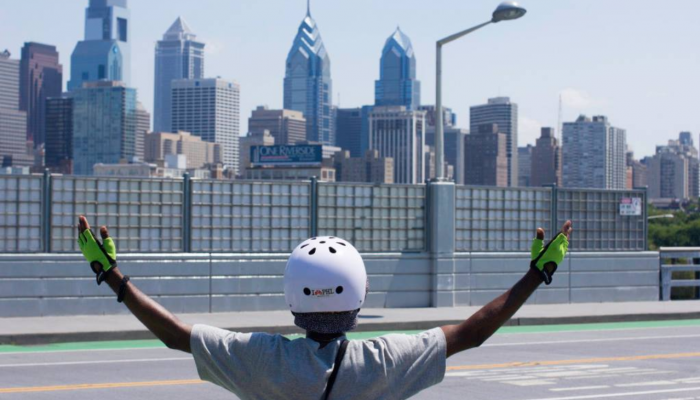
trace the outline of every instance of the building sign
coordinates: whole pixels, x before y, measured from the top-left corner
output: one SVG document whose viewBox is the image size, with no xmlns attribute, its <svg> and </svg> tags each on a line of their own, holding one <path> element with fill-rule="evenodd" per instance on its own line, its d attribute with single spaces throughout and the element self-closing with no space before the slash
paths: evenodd
<svg viewBox="0 0 700 400">
<path fill-rule="evenodd" d="M 282 145 L 276 145 L 274 146 L 251 146 L 250 153 L 250 158 L 252 166 L 273 166 L 277 165 L 284 166 L 320 166 L 322 162 L 322 145 L 298 145 L 294 146 Z"/>
<path fill-rule="evenodd" d="M 620 202 L 620 215 L 625 216 L 642 216 L 642 198 L 622 198 Z"/>
</svg>

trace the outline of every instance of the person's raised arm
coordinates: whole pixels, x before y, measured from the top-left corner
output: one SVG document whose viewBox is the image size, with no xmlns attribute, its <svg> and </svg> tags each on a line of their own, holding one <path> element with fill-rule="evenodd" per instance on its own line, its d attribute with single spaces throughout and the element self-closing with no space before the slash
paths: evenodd
<svg viewBox="0 0 700 400">
<path fill-rule="evenodd" d="M 544 280 L 543 276 L 548 275 L 550 279 L 560 261 L 559 254 L 562 259 L 568 245 L 568 238 L 572 231 L 571 221 L 567 221 L 562 228 L 560 235 L 563 235 L 566 240 L 557 240 L 558 236 L 550 243 L 556 245 L 561 243 L 564 248 L 563 255 L 560 249 L 551 248 L 551 253 L 560 253 L 550 255 L 550 252 L 543 254 L 542 243 L 544 236 L 544 230 L 540 228 L 537 231 L 537 239 L 535 243 L 540 245 L 539 250 L 533 250 L 533 260 L 539 260 L 540 254 L 546 255 L 557 261 L 549 261 L 543 264 L 544 274 L 535 268 L 530 268 L 526 274 L 509 290 L 486 305 L 464 322 L 457 325 L 442 326 L 442 330 L 445 334 L 447 343 L 447 357 L 462 351 L 479 346 L 495 333 L 498 329 L 512 317 Z"/>
<path fill-rule="evenodd" d="M 162 306 L 143 293 L 132 282 L 126 282 L 125 294 L 123 302 L 136 318 L 141 322 L 159 339 L 169 348 L 191 353 L 190 340 L 192 326 L 181 321 Z M 115 264 L 106 275 L 105 281 L 117 295 L 123 282 L 124 276 Z M 79 241 L 91 240 L 92 234 L 85 235 L 86 231 L 91 232 L 88 221 L 84 216 L 80 216 L 78 228 L 79 232 Z M 109 236 L 106 226 L 101 226 L 100 233 L 106 249 Z M 91 267 L 95 273 L 103 269 L 103 264 L 99 261 L 91 261 Z M 112 258 L 116 260 L 116 249 L 114 249 Z M 109 243 L 113 243 L 110 238 Z"/>
</svg>

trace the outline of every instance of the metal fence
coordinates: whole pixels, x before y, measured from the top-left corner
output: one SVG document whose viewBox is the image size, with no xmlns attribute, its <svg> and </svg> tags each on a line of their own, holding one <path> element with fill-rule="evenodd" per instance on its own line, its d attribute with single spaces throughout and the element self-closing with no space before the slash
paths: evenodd
<svg viewBox="0 0 700 400">
<path fill-rule="evenodd" d="M 427 252 L 427 209 L 430 203 L 425 185 L 392 185 L 290 181 L 237 181 L 174 179 L 129 179 L 36 175 L 32 176 L 0 176 L 0 253 L 76 252 L 75 225 L 77 215 L 86 214 L 94 226 L 108 225 L 112 235 L 118 238 L 120 252 L 130 253 L 183 252 L 245 252 L 286 253 L 310 235 L 340 236 L 352 242 L 363 252 Z M 542 226 L 551 234 L 567 219 L 574 219 L 576 226 L 571 248 L 582 251 L 637 251 L 646 249 L 646 191 L 614 191 L 543 188 L 504 188 L 457 186 L 455 192 L 455 251 L 495 252 L 526 251 L 536 228 Z M 641 215 L 621 215 L 620 202 L 631 198 L 640 198 L 643 205 Z"/>
<path fill-rule="evenodd" d="M 531 189 L 521 188 L 494 188 L 458 186 L 456 190 L 455 230 L 455 251 L 529 251 L 531 241 L 536 229 L 541 227 L 551 233 L 552 189 L 546 188 Z"/>
<path fill-rule="evenodd" d="M 354 244 L 359 251 L 369 252 L 384 251 L 422 251 L 426 250 L 425 229 L 425 214 L 426 194 L 425 185 L 373 185 L 351 184 L 324 184 L 318 186 L 318 234 L 322 236 L 337 236 L 342 237 Z"/>
</svg>

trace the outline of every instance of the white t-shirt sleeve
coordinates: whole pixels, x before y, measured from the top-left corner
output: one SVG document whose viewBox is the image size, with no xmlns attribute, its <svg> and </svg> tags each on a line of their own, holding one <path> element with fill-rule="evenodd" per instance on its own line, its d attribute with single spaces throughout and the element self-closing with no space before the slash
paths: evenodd
<svg viewBox="0 0 700 400">
<path fill-rule="evenodd" d="M 255 336 L 262 334 L 244 333 L 236 333 L 205 325 L 193 325 L 190 341 L 191 349 L 198 373 L 201 379 L 215 384 L 235 393 L 241 393 L 242 390 L 246 390 L 256 370 L 261 357 L 260 347 L 258 345 L 261 338 Z"/>
</svg>

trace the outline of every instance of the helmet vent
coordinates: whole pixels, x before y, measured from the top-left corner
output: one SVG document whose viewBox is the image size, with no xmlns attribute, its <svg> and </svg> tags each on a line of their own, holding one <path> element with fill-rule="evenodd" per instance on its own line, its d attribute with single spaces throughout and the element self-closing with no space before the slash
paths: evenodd
<svg viewBox="0 0 700 400">
<path fill-rule="evenodd" d="M 311 292 L 309 288 L 304 288 L 303 291 L 306 296 L 310 296 L 311 294 Z"/>
<path fill-rule="evenodd" d="M 323 241 L 320 241 L 321 244 L 325 244 L 327 242 Z"/>
<path fill-rule="evenodd" d="M 316 248 L 314 248 L 310 250 L 308 254 L 311 255 L 315 254 L 316 250 Z"/>
<path fill-rule="evenodd" d="M 333 247 L 329 247 L 329 250 L 330 252 L 335 254 L 336 252 L 336 251 Z"/>
<path fill-rule="evenodd" d="M 346 246 L 346 244 L 341 242 L 335 242 L 343 246 Z"/>
<path fill-rule="evenodd" d="M 336 294 L 340 294 L 342 293 L 344 289 L 343 286 L 338 286 L 336 289 Z"/>
<path fill-rule="evenodd" d="M 329 239 L 335 239 L 335 237 L 329 237 Z"/>
<path fill-rule="evenodd" d="M 303 248 L 308 246 L 309 244 L 308 243 L 301 246 L 302 250 Z"/>
</svg>

